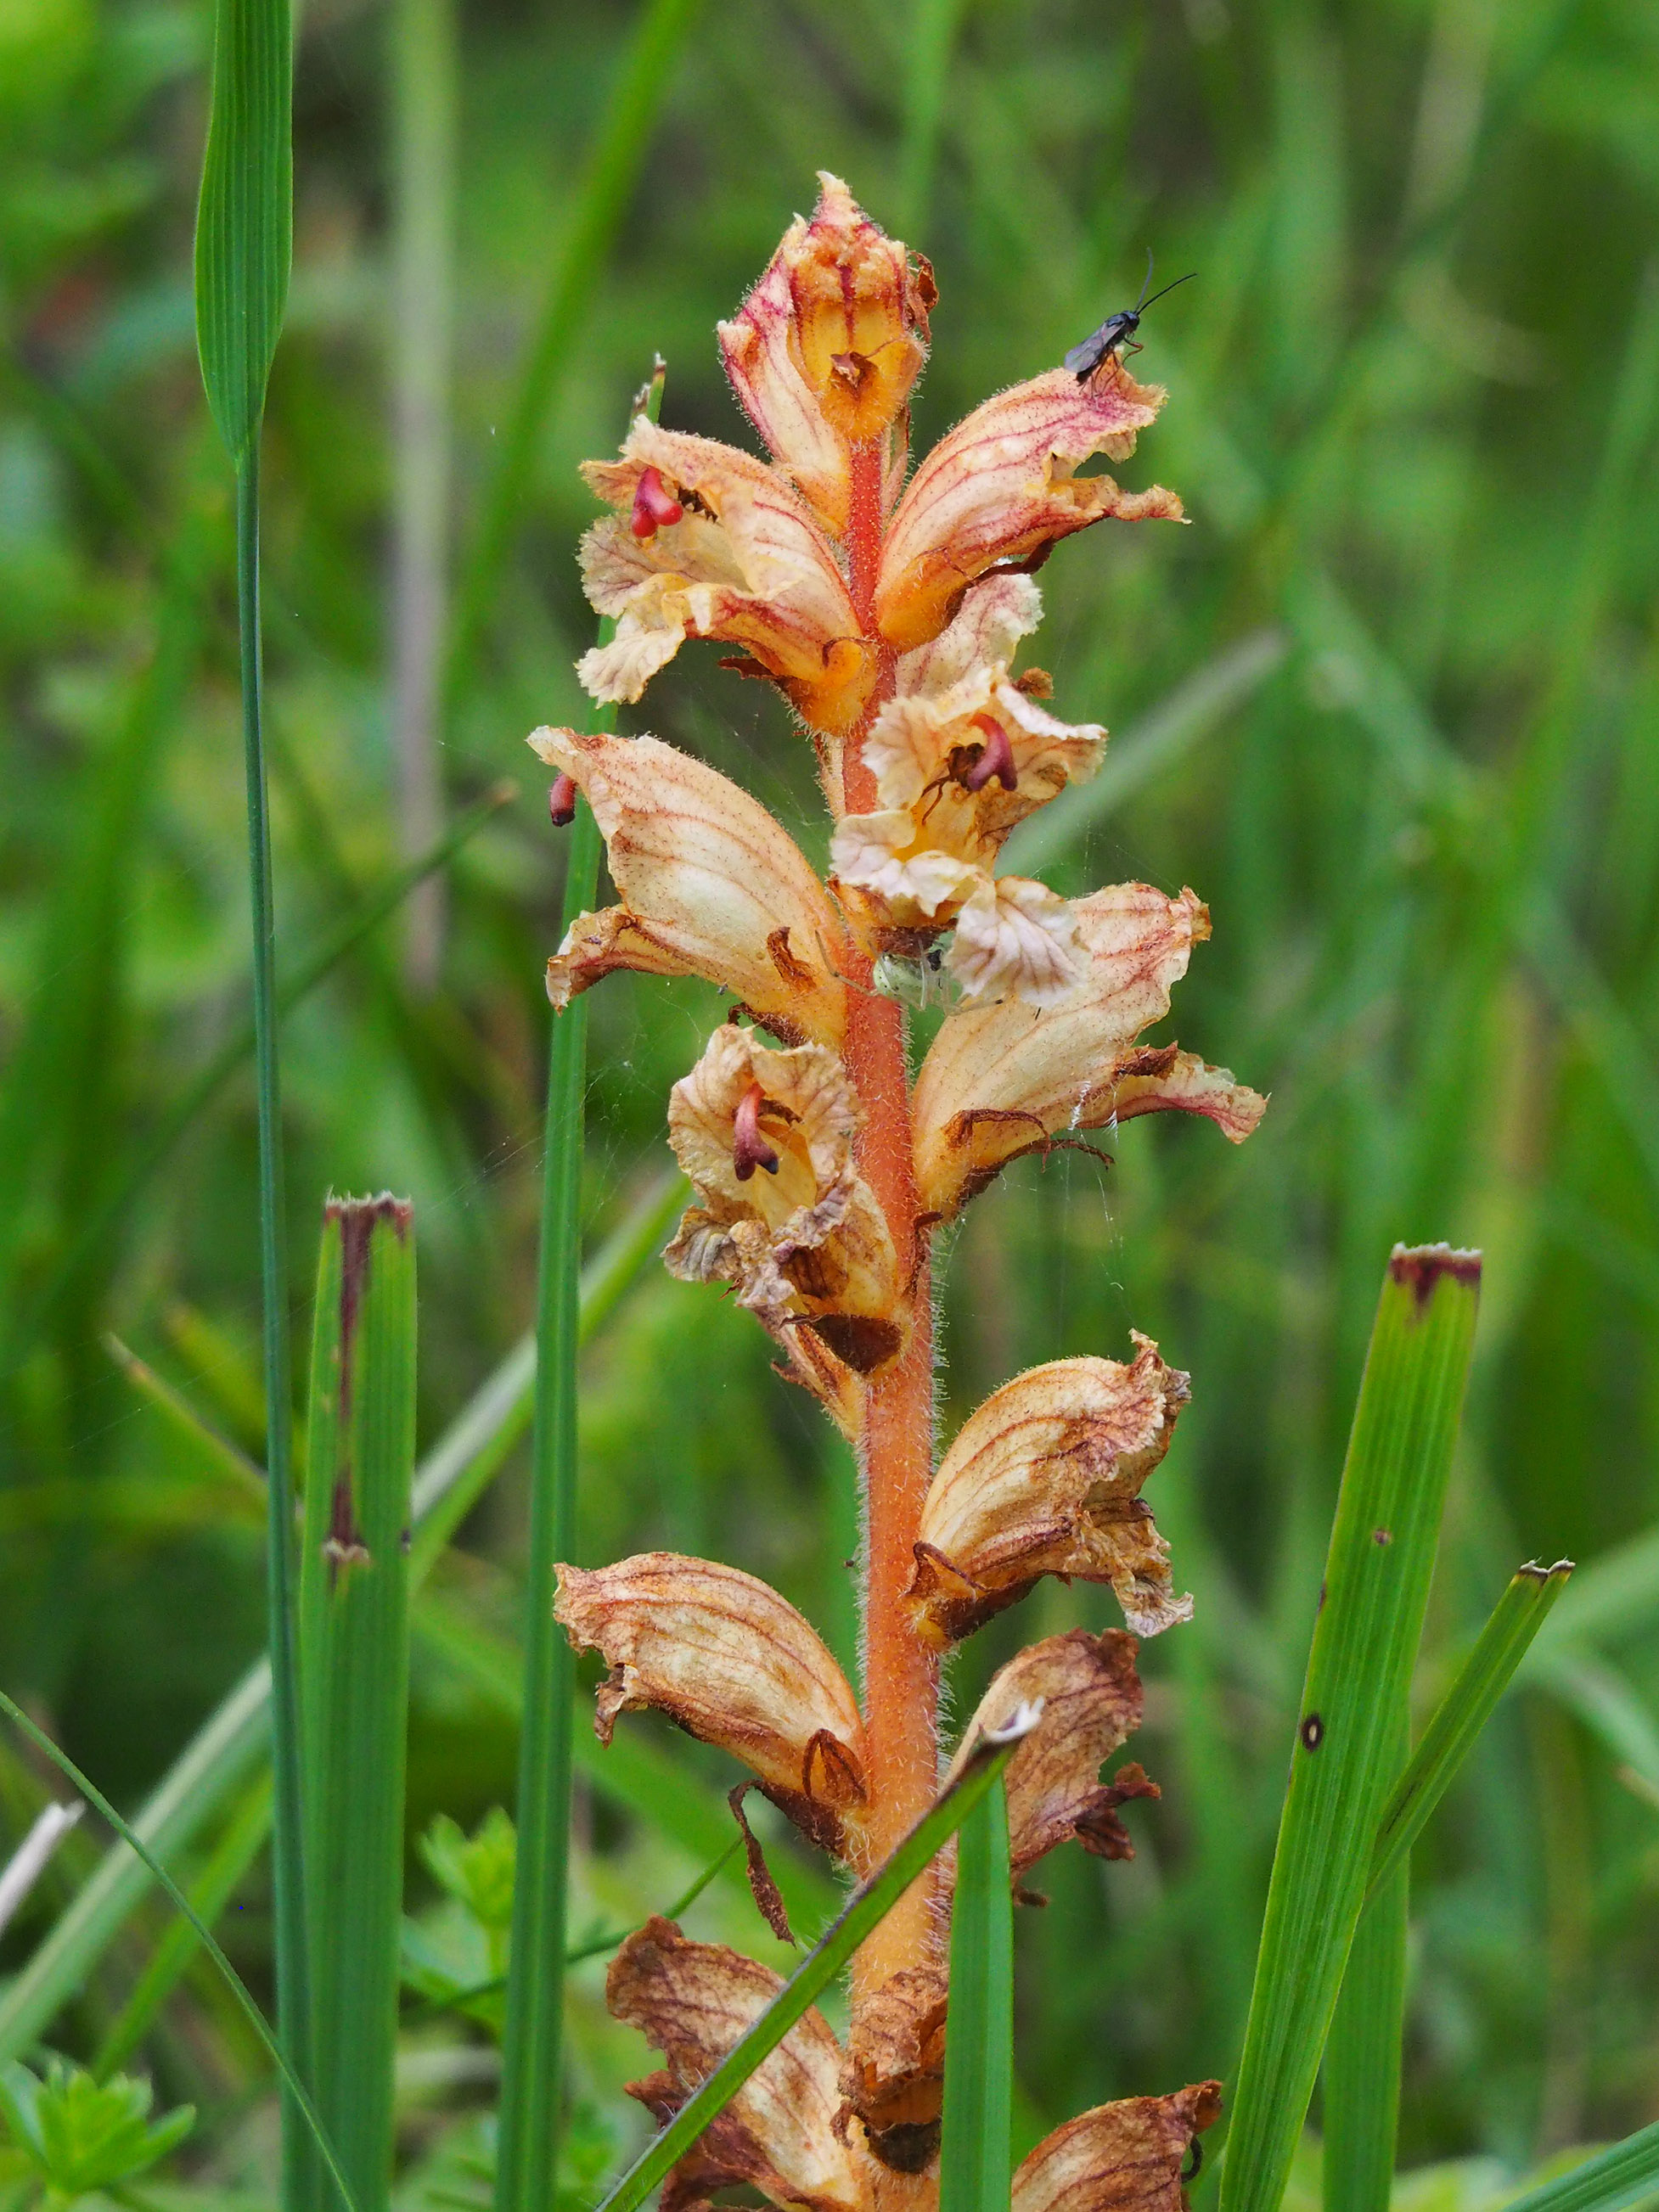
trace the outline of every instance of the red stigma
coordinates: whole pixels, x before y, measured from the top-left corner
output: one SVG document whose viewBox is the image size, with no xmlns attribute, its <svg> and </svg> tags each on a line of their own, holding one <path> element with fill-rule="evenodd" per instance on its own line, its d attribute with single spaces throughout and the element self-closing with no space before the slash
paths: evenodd
<svg viewBox="0 0 1659 2212">
<path fill-rule="evenodd" d="M 759 1128 L 759 1115 L 766 1097 L 762 1085 L 757 1080 L 750 1083 L 739 1102 L 734 1117 L 733 1162 L 735 1176 L 739 1182 L 749 1182 L 758 1166 L 775 1175 L 780 1164 L 778 1153 L 765 1141 Z"/>
<path fill-rule="evenodd" d="M 561 774 L 549 790 L 549 812 L 553 826 L 561 828 L 569 825 L 576 811 L 577 787 L 569 774 Z"/>
<path fill-rule="evenodd" d="M 975 716 L 974 725 L 986 732 L 984 744 L 977 760 L 961 775 L 960 781 L 969 793 L 979 793 L 994 778 L 1006 792 L 1012 793 L 1018 787 L 1018 774 L 1008 735 L 1003 726 L 986 715 Z"/>
<path fill-rule="evenodd" d="M 677 523 L 683 518 L 684 507 L 668 489 L 658 469 L 649 465 L 641 471 L 635 493 L 630 526 L 633 536 L 642 541 L 651 538 L 659 528 Z"/>
</svg>

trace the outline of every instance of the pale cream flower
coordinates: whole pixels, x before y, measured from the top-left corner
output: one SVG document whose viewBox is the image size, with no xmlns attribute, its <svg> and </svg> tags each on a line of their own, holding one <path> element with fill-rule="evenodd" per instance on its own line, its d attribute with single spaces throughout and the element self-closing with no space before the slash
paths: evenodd
<svg viewBox="0 0 1659 2212">
<path fill-rule="evenodd" d="M 1135 1334 L 1136 1356 L 1127 1364 L 1090 1356 L 1055 1361 L 1024 1372 L 991 1394 L 966 1421 L 934 1475 L 922 1509 L 910 1595 L 922 1632 L 939 1647 L 963 1637 L 1026 1594 L 1041 1576 L 1049 1573 L 1110 1584 L 1133 1629 L 1149 1636 L 1191 1616 L 1191 1600 L 1173 1595 L 1168 1549 L 1139 1492 L 1167 1450 L 1179 1412 L 1188 1398 L 1188 1377 L 1164 1364 L 1152 1340 Z"/>
<path fill-rule="evenodd" d="M 846 950 L 842 926 L 816 873 L 781 826 L 757 800 L 708 765 L 650 737 L 621 738 L 544 727 L 527 741 L 541 759 L 570 776 L 590 799 L 623 904 L 577 919 L 548 969 L 548 993 L 557 1008 L 617 968 L 666 975 L 697 975 L 729 990 L 749 1012 L 785 1041 L 840 1042 L 845 1030 L 845 989 L 836 970 Z"/>
<path fill-rule="evenodd" d="M 1137 1048 L 1139 1033 L 1169 1012 L 1170 986 L 1185 972 L 1192 945 L 1209 936 L 1208 911 L 1189 890 L 1172 898 L 1148 885 L 1113 886 L 1071 905 L 1084 971 L 1082 981 L 1062 1001 L 1044 1011 L 1014 1001 L 960 1010 L 945 1020 L 920 1072 L 915 1095 L 917 1175 L 925 1207 L 939 1218 L 949 1218 L 1011 1159 L 1069 1133 L 1098 1128 L 1147 1111 L 1174 1109 L 1206 1115 L 1235 1142 L 1242 1141 L 1259 1122 L 1267 1101 L 1221 1070 L 1211 1069 L 1170 1048 Z"/>
<path fill-rule="evenodd" d="M 985 1005 L 1012 1000 L 1031 1008 L 1055 1007 L 1074 995 L 1084 979 L 1077 908 L 1038 881 L 1008 876 L 981 881 L 957 913 L 955 933 L 945 964 L 965 999 Z"/>
<path fill-rule="evenodd" d="M 866 1793 L 864 1729 L 853 1694 L 833 1656 L 802 1616 L 769 1585 L 734 1568 L 672 1553 L 643 1553 L 594 1571 L 560 1565 L 555 1613 L 577 1650 L 598 1649 L 611 1671 L 597 1696 L 596 1733 L 607 1744 L 620 1711 L 653 1706 L 694 1735 L 726 1749 L 751 1769 L 766 1795 L 823 1848 L 846 1856 Z"/>
<path fill-rule="evenodd" d="M 593 697 L 608 701 L 634 701 L 688 637 L 718 639 L 741 646 L 814 727 L 839 732 L 855 721 L 875 678 L 876 653 L 863 640 L 842 572 L 818 520 L 787 476 L 751 456 L 714 441 L 662 429 L 636 417 L 617 461 L 584 464 L 587 483 L 617 512 L 592 526 L 581 541 L 582 578 L 591 604 L 617 623 L 614 639 L 582 656 L 577 673 Z"/>
</svg>

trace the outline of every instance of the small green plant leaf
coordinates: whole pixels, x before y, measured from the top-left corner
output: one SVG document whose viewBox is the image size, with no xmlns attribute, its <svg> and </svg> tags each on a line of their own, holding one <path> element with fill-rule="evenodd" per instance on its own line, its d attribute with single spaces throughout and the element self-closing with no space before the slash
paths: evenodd
<svg viewBox="0 0 1659 2212">
<path fill-rule="evenodd" d="M 1428 1820 L 1497 1705 L 1573 1572 L 1572 1562 L 1561 1560 L 1547 1569 L 1530 1562 L 1516 1573 L 1429 1723 L 1411 1759 L 1396 1784 L 1379 1825 L 1368 1885 L 1368 1899 L 1377 1896 Z"/>
<path fill-rule="evenodd" d="M 1437 1247 L 1395 1250 L 1382 1288 L 1343 1476 L 1281 1820 L 1221 2184 L 1222 2212 L 1277 2212 L 1305 2118 L 1369 1881 L 1377 1827 L 1400 1766 L 1399 1723 L 1419 1644 L 1474 1341 L 1480 1277 L 1479 1256 Z"/>
<path fill-rule="evenodd" d="M 437 1815 L 418 1845 L 422 1861 L 441 1887 L 465 1907 L 487 1932 L 502 1933 L 511 1926 L 517 1836 L 510 1816 L 500 1806 L 490 1808 L 471 1838 L 447 1814 Z"/>
<path fill-rule="evenodd" d="M 15 2060 L 0 2071 L 0 2110 L 16 2143 L 35 2166 L 49 2188 L 60 2197 L 71 2197 L 121 2185 L 158 2162 L 187 2137 L 194 2124 L 194 2107 L 180 2106 L 153 2124 L 149 2120 L 153 2094 L 149 2084 L 119 2075 L 101 2084 L 87 2071 L 54 2057 L 44 2081 Z"/>
<path fill-rule="evenodd" d="M 957 1880 L 951 1905 L 950 2023 L 947 2039 L 940 2161 L 940 2212 L 985 2212 L 1007 2197 L 1012 2171 L 1012 1910 L 1006 1794 L 996 1782 L 964 1820 L 959 1832 Z"/>
<path fill-rule="evenodd" d="M 196 235 L 196 307 L 198 349 L 210 409 L 233 460 L 240 466 L 256 440 L 286 301 L 292 240 L 291 33 L 287 0 L 216 0 L 211 102 Z"/>
<path fill-rule="evenodd" d="M 986 1738 L 953 1784 L 943 1793 L 873 1876 L 856 1891 L 769 2006 L 629 2170 L 601 2206 L 599 2212 L 635 2212 L 790 2032 L 887 1913 L 1001 1778 L 1012 1753 L 1039 1716 L 1039 1709 L 1024 1708 L 994 1738 Z"/>
</svg>

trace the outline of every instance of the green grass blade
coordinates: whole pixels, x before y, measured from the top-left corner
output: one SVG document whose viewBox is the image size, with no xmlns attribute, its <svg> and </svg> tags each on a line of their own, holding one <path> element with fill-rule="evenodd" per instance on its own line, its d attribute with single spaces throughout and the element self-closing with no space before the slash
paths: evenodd
<svg viewBox="0 0 1659 2212">
<path fill-rule="evenodd" d="M 138 1857 L 195 1931 L 276 2067 L 301 2121 L 349 2212 L 366 2212 L 356 2202 L 307 2088 L 250 1992 L 182 1889 L 143 1840 L 89 1779 L 3 1691 L 0 1691 L 0 1709 L 72 1784 Z"/>
<path fill-rule="evenodd" d="M 1394 2172 L 1400 2103 L 1408 1929 L 1409 1863 L 1401 1854 L 1358 1920 L 1326 2045 L 1322 2072 L 1323 2139 L 1322 2192 L 1327 2212 L 1388 2212 Z M 1403 1699 L 1392 1759 L 1403 1762 L 1410 1739 Z"/>
<path fill-rule="evenodd" d="M 1478 1301 L 1479 1260 L 1441 1248 L 1395 1251 L 1382 1289 L 1342 1481 L 1277 1848 L 1222 2180 L 1223 2212 L 1277 2212 L 1311 2094 L 1368 1880 L 1376 1826 L 1395 1776 L 1396 1730 L 1423 1623 L 1443 1498 L 1468 1376 Z"/>
<path fill-rule="evenodd" d="M 385 1194 L 371 1200 L 331 1200 L 325 1208 L 317 1293 L 300 1615 L 307 1851 L 316 2099 L 360 2205 L 371 2212 L 389 2202 L 392 2158 L 392 2085 L 397 2034 L 408 1680 L 408 1538 L 415 1431 L 416 1269 L 411 1207 Z"/>
<path fill-rule="evenodd" d="M 927 231 L 936 172 L 951 59 L 964 0 L 913 0 L 900 160 L 898 228 L 913 242 L 921 242 Z"/>
<path fill-rule="evenodd" d="M 1500 1699 L 1572 1574 L 1572 1563 L 1562 1560 L 1547 1569 L 1531 1562 L 1517 1572 L 1428 1725 L 1417 1748 L 1395 1785 L 1379 1825 L 1367 1893 L 1376 1899 L 1423 1829 Z"/>
<path fill-rule="evenodd" d="M 211 101 L 196 234 L 195 264 L 197 333 L 204 381 L 214 421 L 239 471 L 257 440 L 266 388 L 286 302 L 292 246 L 291 32 L 287 0 L 216 0 Z"/>
<path fill-rule="evenodd" d="M 189 1847 L 266 1754 L 270 1739 L 271 1689 L 269 1662 L 262 1659 L 252 1667 L 207 1719 L 141 1808 L 131 1824 L 143 1851 L 113 1846 L 22 1968 L 0 1994 L 0 2063 L 24 2054 L 75 1993 L 146 1893 L 151 1854 L 166 1859 Z M 507 1356 L 422 1462 L 414 1483 L 417 1528 L 460 1502 L 455 1518 L 464 1517 L 501 1462 L 495 1441 L 506 1431 L 515 1440 L 526 1423 L 534 1373 L 534 1346 L 527 1340 Z M 648 1191 L 584 1272 L 580 1293 L 584 1341 L 660 1245 L 684 1187 L 673 1176 Z M 434 1562 L 435 1552 L 422 1552 L 418 1534 L 411 1558 L 411 1579 L 417 1587 Z"/>
<path fill-rule="evenodd" d="M 459 590 L 455 626 L 447 663 L 445 696 L 452 712 L 464 686 L 491 609 L 495 605 L 516 520 L 535 479 L 534 454 L 553 395 L 585 321 L 584 312 L 643 165 L 659 109 L 696 9 L 697 0 L 647 0 L 623 60 L 576 197 L 564 250 L 543 309 L 496 458 Z"/>
<path fill-rule="evenodd" d="M 109 2079 L 138 2050 L 155 2020 L 202 1947 L 195 1920 L 179 1918 L 171 1924 L 155 1948 L 116 2019 L 109 2025 L 90 2069 L 100 2081 Z M 264 1846 L 270 1829 L 271 1795 L 268 1776 L 260 1776 L 246 1791 L 192 1885 L 189 1898 L 196 1917 L 204 1927 L 215 1924 Z"/>
<path fill-rule="evenodd" d="M 670 2123 L 653 2141 L 599 2207 L 599 2212 L 632 2212 L 662 2180 L 849 1961 L 853 1954 L 1002 1776 L 1010 1756 L 1036 1717 L 1027 1711 L 985 1745 L 867 1883 L 858 1889 L 766 2010 Z"/>
<path fill-rule="evenodd" d="M 990 2212 L 1007 2197 L 1012 2172 L 1012 1909 L 1006 1797 L 1000 1784 L 991 1785 L 959 1831 L 957 1881 L 951 1905 L 950 2023 L 946 2045 L 939 2194 L 940 2212 Z"/>
<path fill-rule="evenodd" d="M 1505 2212 L 1627 2212 L 1627 2208 L 1646 2204 L 1659 2185 L 1659 2123 L 1656 2123 L 1593 2157 L 1579 2167 L 1510 2203 Z"/>
<path fill-rule="evenodd" d="M 518 1838 L 495 2200 L 496 2212 L 542 2212 L 556 2188 L 572 1762 L 574 1653 L 553 1619 L 556 1561 L 571 1558 L 575 1549 L 581 1192 L 585 1138 L 587 1006 L 580 997 L 551 1023 L 538 1291 L 537 1360 L 518 1798 Z M 603 843 L 592 809 L 580 798 L 569 828 L 563 906 L 564 927 L 595 903 Z M 633 411 L 659 416 L 665 373 L 659 362 Z M 614 726 L 615 709 L 600 708 L 595 726 Z"/>
</svg>

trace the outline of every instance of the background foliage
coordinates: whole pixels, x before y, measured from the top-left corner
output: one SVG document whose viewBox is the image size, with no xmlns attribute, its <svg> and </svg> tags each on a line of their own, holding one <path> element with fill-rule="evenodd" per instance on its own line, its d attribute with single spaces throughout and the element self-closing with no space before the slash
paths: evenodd
<svg viewBox="0 0 1659 2212">
<path fill-rule="evenodd" d="M 472 838 L 448 874 L 435 978 L 432 915 L 381 931 L 289 1019 L 285 1037 L 293 1240 L 313 1249 L 323 1193 L 389 1186 L 414 1194 L 422 1249 L 422 1431 L 454 1411 L 525 1327 L 532 1299 L 545 1002 L 561 854 L 522 736 L 580 711 L 570 663 L 590 633 L 573 542 L 592 510 L 573 470 L 607 449 L 653 348 L 670 362 L 665 421 L 732 435 L 712 329 L 809 199 L 818 164 L 933 257 L 943 295 L 916 436 L 922 444 L 995 386 L 1048 365 L 1138 287 L 1150 245 L 1165 276 L 1200 273 L 1154 312 L 1139 373 L 1173 398 L 1127 476 L 1182 491 L 1188 528 L 1093 532 L 1044 572 L 1050 620 L 1036 645 L 1063 712 L 1118 732 L 1106 802 L 1060 835 L 1049 872 L 1061 886 L 1189 880 L 1210 900 L 1217 935 L 1177 997 L 1182 1036 L 1274 1095 L 1241 1153 L 1206 1128 L 1142 1121 L 1121 1133 L 1110 1172 L 1073 1153 L 1021 1164 L 958 1237 L 945 1286 L 945 1414 L 1061 1352 L 1122 1353 L 1133 1323 L 1194 1374 L 1194 1401 L 1152 1491 L 1198 1619 L 1147 1650 L 1148 1723 L 1134 1748 L 1166 1796 L 1133 1816 L 1138 1856 L 1104 1867 L 1079 1853 L 1046 1869 L 1051 1902 L 1020 1915 L 1018 2128 L 1029 2138 L 1088 2103 L 1233 2065 L 1320 1563 L 1382 1258 L 1395 1237 L 1480 1243 L 1489 1255 L 1471 1410 L 1420 1688 L 1426 1701 L 1528 1554 L 1612 1557 L 1656 1518 L 1659 1442 L 1659 27 L 1644 0 L 726 0 L 695 18 L 607 258 L 573 248 L 599 128 L 639 19 L 617 6 L 477 0 L 448 37 L 410 35 L 422 0 L 314 0 L 297 64 L 296 270 L 265 442 L 269 672 L 283 940 L 292 955 L 401 858 L 390 663 L 392 515 L 453 462 L 452 567 L 459 574 L 498 478 L 543 301 L 564 273 L 508 557 L 485 577 L 441 732 L 453 810 L 507 774 L 522 799 Z M 232 1462 L 201 1450 L 136 1395 L 100 1334 L 114 1328 L 239 1445 L 257 1453 L 259 1417 L 252 1079 L 244 1069 L 88 1248 L 82 1237 L 170 1106 L 243 1018 L 246 950 L 228 486 L 202 407 L 191 335 L 190 228 L 204 102 L 206 13 L 175 0 L 5 0 L 0 8 L 0 1676 L 126 1802 L 143 1791 L 260 1642 L 258 1501 Z M 1464 2177 L 1620 2132 L 1659 2113 L 1659 1562 L 1638 1547 L 1591 1646 L 1587 1631 L 1542 1647 L 1416 1856 L 1404 2159 L 1480 2158 Z M 709 1550 L 765 1575 L 851 1660 L 848 1470 L 748 1320 L 651 1273 L 587 1355 L 581 1556 Z M 720 1008 L 691 988 L 614 978 L 594 999 L 589 1189 L 600 1235 L 665 1160 L 663 1103 Z M 392 435 L 392 238 L 411 194 L 392 155 L 411 113 L 455 117 L 453 189 L 421 201 L 453 231 L 453 398 L 446 416 Z M 148 2044 L 159 2102 L 202 2114 L 191 2156 L 227 2186 L 263 2173 L 262 2064 L 227 1999 L 192 1976 Z M 693 649 L 653 687 L 648 726 L 750 782 L 818 849 L 808 756 L 764 690 Z M 511 1798 L 514 1726 L 485 1670 L 417 1640 L 411 1833 Z M 492 2008 L 411 2010 L 402 2076 L 411 2194 L 476 2191 L 477 2145 L 443 2130 L 489 2094 Z M 585 1797 L 572 1940 L 620 1928 L 678 1896 L 700 1861 Z M 501 1840 L 410 1853 L 410 1904 L 466 1989 L 495 1970 Z M 523 1532 L 516 1462 L 472 1518 L 438 1583 L 458 1619 L 510 1638 Z M 577 1971 L 573 2064 L 599 2110 L 643 2056 L 603 2017 L 601 1957 Z M 1048 1588 L 963 1660 L 957 1698 L 1031 1633 L 1114 1617 L 1102 1594 Z M 162 1923 L 158 1909 L 57 2024 L 61 2047 L 95 2049 Z M 730 1868 L 687 1924 L 777 1957 Z M 246 1971 L 264 1972 L 266 1899 L 257 1874 L 238 1890 L 227 1939 Z M 21 1959 L 94 1844 L 82 1837 L 5 1943 Z M 43 1784 L 18 1752 L 0 1753 L 0 1806 L 15 1832 Z M 578 2135 L 571 2185 L 611 2162 L 604 2133 Z M 701 1790 L 723 1777 L 696 1747 L 659 1746 Z"/>
</svg>

